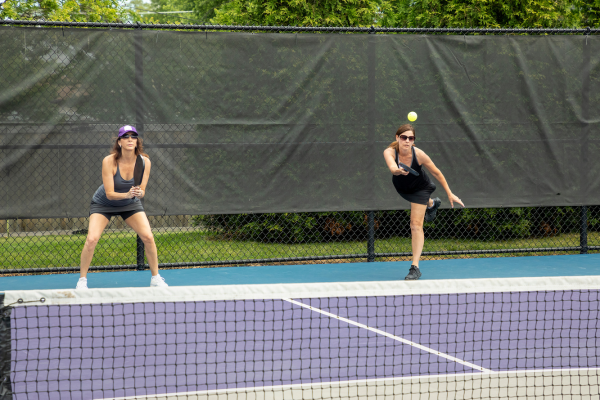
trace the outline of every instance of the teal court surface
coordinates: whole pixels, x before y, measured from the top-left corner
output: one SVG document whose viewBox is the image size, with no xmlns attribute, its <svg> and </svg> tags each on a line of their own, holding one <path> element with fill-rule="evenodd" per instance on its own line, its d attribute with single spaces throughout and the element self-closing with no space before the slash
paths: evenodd
<svg viewBox="0 0 600 400">
<path fill-rule="evenodd" d="M 166 269 L 159 272 L 170 286 L 241 285 L 330 282 L 395 281 L 404 279 L 410 267 L 410 262 L 366 262 L 358 263 L 283 265 L 177 269 Z M 513 278 L 521 278 L 600 275 L 600 254 L 583 254 L 579 255 L 512 257 L 462 259 L 421 261 L 420 267 L 423 275 L 420 281 L 454 279 Z M 69 289 L 76 287 L 79 273 L 67 274 L 0 277 L 0 292 L 8 290 Z M 138 271 L 108 272 L 91 273 L 88 276 L 88 287 L 95 288 L 147 287 L 150 282 L 150 271 Z"/>
</svg>

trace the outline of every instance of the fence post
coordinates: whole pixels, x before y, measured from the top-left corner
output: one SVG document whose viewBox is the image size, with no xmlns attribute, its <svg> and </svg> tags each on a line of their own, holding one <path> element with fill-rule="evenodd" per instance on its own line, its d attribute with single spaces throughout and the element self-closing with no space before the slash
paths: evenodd
<svg viewBox="0 0 600 400">
<path fill-rule="evenodd" d="M 145 269 L 144 254 L 144 244 L 140 237 L 136 234 L 136 260 L 137 270 L 140 271 Z"/>
<path fill-rule="evenodd" d="M 135 102 L 136 124 L 137 132 L 142 136 L 144 132 L 144 109 L 143 76 L 143 42 L 142 27 L 138 24 L 134 32 L 135 73 L 134 83 L 135 81 Z M 144 244 L 140 237 L 136 234 L 136 258 L 137 270 L 145 270 L 144 255 Z M 141 199 L 142 204 L 145 202 Z"/>
<path fill-rule="evenodd" d="M 580 238 L 580 254 L 587 254 L 588 250 L 587 229 L 587 206 L 582 206 L 581 209 L 581 215 Z"/>
<path fill-rule="evenodd" d="M 375 262 L 375 240 L 374 217 L 374 211 L 369 211 L 368 216 L 368 231 L 367 254 L 367 262 Z"/>
<path fill-rule="evenodd" d="M 371 158 L 369 166 L 369 180 L 371 193 L 375 193 L 375 162 L 377 151 L 376 140 L 376 131 L 375 127 L 376 121 L 376 36 L 375 38 L 376 31 L 372 25 L 369 31 L 369 36 L 367 51 L 367 77 L 368 81 L 367 90 L 367 104 L 368 126 L 368 136 L 371 146 Z M 368 211 L 368 230 L 367 253 L 367 262 L 375 262 L 375 240 L 374 217 L 374 211 Z"/>
<path fill-rule="evenodd" d="M 590 198 L 588 189 L 589 187 L 588 182 L 589 158 L 589 154 L 590 108 L 590 101 L 589 101 L 591 81 L 591 72 L 590 47 L 588 44 L 588 37 L 591 29 L 587 27 L 585 35 L 585 41 L 582 41 L 583 51 L 582 70 L 582 94 L 581 103 L 583 120 L 585 125 L 582 130 L 581 141 L 580 165 L 578 170 L 580 171 L 580 192 L 582 196 L 582 202 Z M 587 206 L 583 205 L 581 207 L 580 236 L 580 254 L 587 254 L 588 250 L 587 229 Z"/>
</svg>

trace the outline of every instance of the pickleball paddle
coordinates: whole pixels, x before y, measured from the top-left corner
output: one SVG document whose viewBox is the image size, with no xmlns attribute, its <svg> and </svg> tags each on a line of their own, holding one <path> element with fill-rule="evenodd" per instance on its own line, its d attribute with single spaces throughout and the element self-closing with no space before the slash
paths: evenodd
<svg viewBox="0 0 600 400">
<path fill-rule="evenodd" d="M 145 168 L 145 162 L 142 155 L 138 155 L 136 159 L 136 162 L 134 168 L 134 186 L 140 186 L 142 182 L 143 177 Z"/>
<path fill-rule="evenodd" d="M 399 167 L 403 168 L 405 170 L 413 175 L 418 176 L 419 176 L 419 172 L 418 172 L 415 170 L 400 162 L 398 162 Z"/>
</svg>

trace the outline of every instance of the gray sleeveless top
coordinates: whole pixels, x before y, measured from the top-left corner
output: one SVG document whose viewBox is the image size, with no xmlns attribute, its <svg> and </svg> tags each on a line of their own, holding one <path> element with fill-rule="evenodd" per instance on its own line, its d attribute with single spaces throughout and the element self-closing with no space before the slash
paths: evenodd
<svg viewBox="0 0 600 400">
<path fill-rule="evenodd" d="M 109 200 L 106 196 L 104 185 L 102 183 L 99 187 L 94 194 L 92 199 L 92 203 L 108 207 L 120 207 L 127 206 L 140 201 L 138 198 L 118 200 Z M 114 176 L 114 188 L 115 192 L 120 193 L 127 193 L 134 184 L 134 179 L 128 180 L 124 180 L 121 175 L 119 167 L 117 162 L 117 170 Z"/>
</svg>

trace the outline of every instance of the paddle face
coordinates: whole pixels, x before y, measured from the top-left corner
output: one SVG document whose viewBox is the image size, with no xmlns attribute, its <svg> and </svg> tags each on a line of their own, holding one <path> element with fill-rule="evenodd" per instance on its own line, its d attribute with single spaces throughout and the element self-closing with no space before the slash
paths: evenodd
<svg viewBox="0 0 600 400">
<path fill-rule="evenodd" d="M 415 170 L 400 162 L 399 161 L 399 166 L 413 175 L 418 176 L 419 176 L 419 173 Z"/>
<path fill-rule="evenodd" d="M 145 167 L 143 157 L 140 155 L 138 155 L 136 161 L 134 169 L 134 185 L 136 186 L 140 186 L 142 181 L 143 176 Z"/>
</svg>

